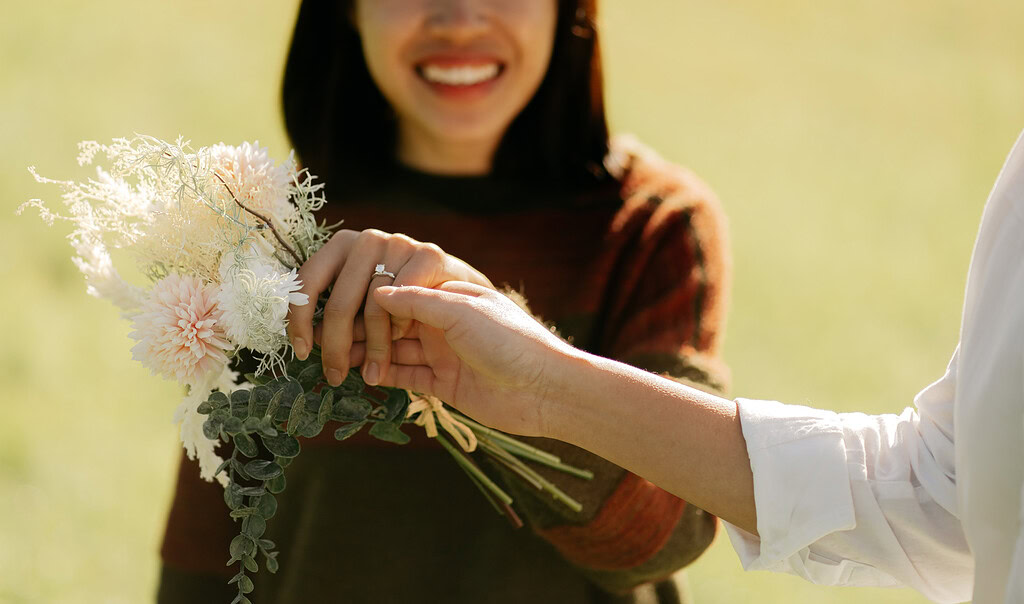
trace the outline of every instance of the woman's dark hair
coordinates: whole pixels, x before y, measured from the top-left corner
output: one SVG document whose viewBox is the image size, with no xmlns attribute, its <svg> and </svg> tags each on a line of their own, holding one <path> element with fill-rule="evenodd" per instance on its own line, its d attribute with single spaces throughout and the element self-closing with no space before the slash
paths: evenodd
<svg viewBox="0 0 1024 604">
<path fill-rule="evenodd" d="M 284 117 L 287 131 L 303 165 L 329 181 L 338 177 L 357 182 L 383 175 L 394 164 L 395 120 L 392 110 L 373 81 L 367 69 L 358 32 L 351 23 L 352 0 L 302 0 L 285 68 L 282 94 Z M 596 0 L 559 0 L 557 25 L 549 68 L 535 95 L 510 126 L 496 152 L 492 173 L 499 177 L 540 180 L 578 188 L 607 180 L 603 165 L 608 136 L 604 110 L 602 77 L 596 23 Z"/>
</svg>

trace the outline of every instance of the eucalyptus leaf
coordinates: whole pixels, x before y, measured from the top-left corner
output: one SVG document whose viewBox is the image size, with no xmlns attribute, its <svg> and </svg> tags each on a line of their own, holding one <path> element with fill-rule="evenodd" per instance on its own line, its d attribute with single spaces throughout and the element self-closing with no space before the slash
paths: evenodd
<svg viewBox="0 0 1024 604">
<path fill-rule="evenodd" d="M 333 389 L 327 389 L 323 396 L 318 412 L 318 422 L 322 425 L 326 424 L 329 420 L 333 409 L 334 393 Z"/>
<path fill-rule="evenodd" d="M 207 400 L 215 410 L 229 405 L 229 399 L 227 395 L 220 391 L 214 391 L 209 396 Z"/>
<path fill-rule="evenodd" d="M 248 433 L 257 432 L 260 426 L 260 418 L 251 416 L 246 418 L 243 422 L 243 429 Z"/>
<path fill-rule="evenodd" d="M 244 496 L 239 492 L 240 488 L 236 483 L 231 483 L 228 487 L 224 489 L 224 500 L 228 507 L 233 510 L 242 508 L 244 504 Z"/>
<path fill-rule="evenodd" d="M 272 420 L 273 420 L 281 404 L 284 393 L 284 389 L 280 389 L 271 396 L 265 415 Z"/>
<path fill-rule="evenodd" d="M 363 392 L 366 386 L 361 374 L 361 369 L 357 366 L 350 369 L 348 374 L 340 387 L 345 393 L 357 394 Z"/>
<path fill-rule="evenodd" d="M 229 416 L 223 423 L 223 430 L 229 434 L 233 435 L 241 433 L 243 429 L 243 423 L 241 419 L 234 416 Z"/>
<path fill-rule="evenodd" d="M 276 544 L 272 540 L 263 538 L 259 540 L 259 546 L 263 551 L 269 555 L 269 552 L 275 548 Z"/>
<path fill-rule="evenodd" d="M 277 464 L 271 461 L 261 459 L 257 459 L 247 463 L 245 467 L 246 473 L 253 478 L 259 480 L 268 480 L 274 478 L 283 472 L 282 468 Z"/>
<path fill-rule="evenodd" d="M 220 431 L 223 426 L 222 422 L 218 421 L 211 417 L 205 420 L 202 427 L 204 436 L 211 440 L 218 439 Z"/>
<path fill-rule="evenodd" d="M 227 469 L 231 464 L 233 458 L 228 458 L 223 461 L 218 467 L 214 473 L 214 476 L 216 476 Z"/>
<path fill-rule="evenodd" d="M 323 379 L 322 375 L 323 371 L 320 366 L 311 364 L 305 368 L 298 374 L 297 379 L 300 385 L 306 390 L 310 390 L 320 383 Z"/>
<path fill-rule="evenodd" d="M 266 489 L 264 487 L 254 486 L 247 487 L 240 487 L 239 492 L 244 496 L 258 497 L 262 497 L 266 493 Z"/>
<path fill-rule="evenodd" d="M 245 464 L 237 458 L 232 457 L 230 460 L 232 469 L 240 478 L 245 479 L 249 479 L 251 478 L 247 473 L 245 469 Z M 241 488 L 241 485 L 238 486 Z"/>
<path fill-rule="evenodd" d="M 253 591 L 254 587 L 252 580 L 247 576 L 243 576 L 238 583 L 238 588 L 241 593 L 250 593 Z M 252 572 L 257 572 L 258 568 L 254 560 L 249 557 L 243 558 L 244 564 L 247 569 Z"/>
<path fill-rule="evenodd" d="M 290 408 L 296 398 L 302 395 L 304 391 L 300 384 L 296 381 L 292 379 L 287 379 L 282 382 L 281 386 L 282 396 L 281 404 L 286 407 Z"/>
<path fill-rule="evenodd" d="M 196 410 L 198 414 L 206 415 L 210 414 L 214 409 L 213 405 L 208 402 L 209 401 L 204 401 L 198 405 Z"/>
<path fill-rule="evenodd" d="M 301 449 L 299 441 L 295 437 L 285 434 L 280 434 L 275 437 L 263 437 L 263 443 L 270 452 L 276 456 L 291 458 L 297 456 Z"/>
<path fill-rule="evenodd" d="M 273 494 L 268 493 L 261 497 L 257 505 L 258 513 L 265 519 L 270 519 L 275 515 L 279 504 Z M 260 545 L 266 549 L 272 549 L 275 545 L 270 541 L 269 545 L 262 543 L 267 540 L 263 540 Z"/>
<path fill-rule="evenodd" d="M 283 473 L 266 483 L 266 488 L 270 493 L 279 494 L 285 490 L 286 484 L 285 474 Z"/>
<path fill-rule="evenodd" d="M 317 415 L 314 414 L 304 413 L 295 432 L 300 436 L 307 438 L 313 438 L 319 435 L 323 428 L 323 424 L 318 421 Z"/>
<path fill-rule="evenodd" d="M 385 419 L 388 423 L 397 420 L 401 423 L 405 418 L 410 401 L 409 393 L 405 390 L 394 388 L 386 388 L 388 398 L 384 401 L 383 406 L 388 410 Z"/>
<path fill-rule="evenodd" d="M 234 537 L 231 541 L 229 551 L 232 556 L 240 559 L 246 555 L 252 556 L 256 551 L 256 543 L 248 536 L 240 534 Z"/>
<path fill-rule="evenodd" d="M 269 389 L 264 386 L 258 386 L 251 391 L 248 408 L 248 415 L 251 417 L 257 417 L 263 414 L 272 396 Z"/>
<path fill-rule="evenodd" d="M 269 573 L 276 573 L 279 569 L 279 563 L 275 557 L 267 557 L 265 561 L 265 567 Z"/>
<path fill-rule="evenodd" d="M 295 434 L 299 427 L 305 407 L 305 398 L 304 393 L 296 397 L 293 402 L 288 417 L 288 422 L 287 431 L 289 435 Z"/>
<path fill-rule="evenodd" d="M 232 411 L 234 412 L 239 409 L 243 408 L 247 410 L 250 394 L 249 390 L 239 389 L 232 392 L 230 398 L 230 403 Z"/>
<path fill-rule="evenodd" d="M 234 437 L 234 442 L 237 450 L 247 457 L 256 457 L 258 454 L 258 448 L 253 438 L 246 434 L 240 433 Z"/>
<path fill-rule="evenodd" d="M 343 426 L 337 429 L 334 434 L 334 439 L 341 441 L 350 437 L 359 432 L 368 422 L 365 420 Z"/>
<path fill-rule="evenodd" d="M 274 424 L 273 420 L 268 417 L 263 417 L 261 421 L 260 420 L 259 431 L 260 435 L 264 437 L 276 437 L 279 433 Z"/>
<path fill-rule="evenodd" d="M 304 404 L 305 412 L 314 414 L 314 416 L 318 413 L 322 403 L 322 395 L 318 393 L 310 391 L 306 391 L 304 395 L 305 399 Z"/>
<path fill-rule="evenodd" d="M 407 443 L 411 440 L 409 436 L 404 433 L 395 425 L 391 423 L 377 422 L 371 428 L 369 433 L 377 439 L 401 445 Z"/>
<path fill-rule="evenodd" d="M 358 422 L 366 419 L 373 410 L 373 406 L 363 398 L 354 396 L 347 396 L 333 401 L 331 418 L 336 421 L 343 422 Z"/>
<path fill-rule="evenodd" d="M 263 535 L 267 526 L 266 520 L 262 517 L 258 515 L 252 515 L 247 518 L 245 533 L 256 540 Z"/>
<path fill-rule="evenodd" d="M 290 464 L 294 458 L 289 457 L 285 457 L 275 456 L 275 462 L 283 468 L 287 468 Z"/>
<path fill-rule="evenodd" d="M 239 518 L 245 518 L 259 513 L 259 509 L 255 507 L 246 507 L 230 512 L 230 517 L 238 519 Z"/>
</svg>

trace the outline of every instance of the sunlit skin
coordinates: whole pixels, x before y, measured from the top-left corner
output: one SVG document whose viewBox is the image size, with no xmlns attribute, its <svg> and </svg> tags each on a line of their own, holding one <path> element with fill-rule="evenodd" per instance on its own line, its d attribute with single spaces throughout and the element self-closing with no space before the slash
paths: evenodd
<svg viewBox="0 0 1024 604">
<path fill-rule="evenodd" d="M 405 164 L 427 172 L 443 174 L 484 174 L 490 171 L 492 156 L 507 128 L 533 96 L 542 81 L 551 57 L 557 14 L 556 0 L 361 0 L 356 3 L 355 19 L 371 76 L 396 113 L 398 121 L 398 158 Z"/>
<path fill-rule="evenodd" d="M 630 366 L 579 351 L 557 337 L 501 293 L 469 283 L 449 282 L 437 289 L 380 287 L 373 295 L 393 316 L 414 321 L 408 337 L 394 343 L 394 361 L 381 383 L 439 397 L 482 423 L 511 433 L 560 439 L 591 451 L 755 535 L 757 530 L 752 471 L 735 403 Z M 356 358 L 364 351 L 357 343 L 352 355 Z"/>
<path fill-rule="evenodd" d="M 360 34 L 367 65 L 373 79 L 396 114 L 398 137 L 395 158 L 405 165 L 429 173 L 451 175 L 480 175 L 490 172 L 494 153 L 510 124 L 532 98 L 543 79 L 550 61 L 557 19 L 557 0 L 357 0 L 352 19 Z M 302 292 L 314 300 L 329 287 L 334 286 L 322 323 L 314 330 L 312 305 L 291 308 L 289 335 L 298 358 L 306 358 L 314 341 L 323 347 L 324 376 L 330 384 L 338 385 L 354 362 L 349 358 L 354 334 L 365 340 L 366 354 L 360 361 L 365 382 L 374 384 L 388 371 L 392 339 L 402 336 L 409 323 L 393 322 L 370 295 L 377 286 L 396 284 L 432 287 L 453 279 L 493 288 L 489 280 L 469 265 L 442 253 L 434 245 L 374 230 L 359 233 L 343 230 L 301 267 Z M 396 278 L 372 277 L 376 264 L 383 264 Z"/>
</svg>

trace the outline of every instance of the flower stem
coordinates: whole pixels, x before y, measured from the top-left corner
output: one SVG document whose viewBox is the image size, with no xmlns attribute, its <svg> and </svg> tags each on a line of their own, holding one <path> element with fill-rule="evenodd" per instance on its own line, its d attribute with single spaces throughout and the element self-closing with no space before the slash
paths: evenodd
<svg viewBox="0 0 1024 604">
<path fill-rule="evenodd" d="M 577 477 L 587 480 L 593 479 L 593 472 L 563 463 L 559 457 L 529 445 L 498 431 L 486 427 L 460 414 L 456 414 L 459 420 L 464 423 L 477 433 L 478 441 L 482 435 L 490 438 L 494 443 L 510 453 Z"/>
<path fill-rule="evenodd" d="M 513 500 L 509 495 L 496 484 L 474 463 L 457 448 L 453 445 L 442 435 L 438 434 L 436 440 L 452 455 L 455 460 L 466 472 L 471 474 L 475 478 L 492 493 L 495 498 L 506 505 L 511 505 Z"/>
</svg>

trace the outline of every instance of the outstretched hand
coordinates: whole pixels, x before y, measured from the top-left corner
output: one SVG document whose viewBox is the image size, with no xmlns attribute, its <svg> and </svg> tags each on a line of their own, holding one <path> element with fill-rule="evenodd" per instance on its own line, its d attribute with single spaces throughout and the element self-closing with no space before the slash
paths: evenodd
<svg viewBox="0 0 1024 604">
<path fill-rule="evenodd" d="M 405 336 L 411 325 L 391 316 L 377 305 L 372 294 L 376 288 L 385 285 L 410 285 L 434 287 L 450 280 L 466 281 L 489 287 L 494 287 L 483 274 L 459 259 L 445 253 L 434 244 L 420 242 L 406 236 L 371 229 L 363 231 L 340 230 L 300 268 L 301 292 L 315 302 L 323 291 L 333 287 L 324 309 L 323 322 L 313 326 L 315 303 L 290 307 L 288 333 L 298 359 L 305 359 L 315 342 L 322 347 L 324 376 L 331 385 L 339 385 L 351 367 L 361 365 L 364 381 L 377 385 L 381 376 L 387 374 L 392 352 L 392 340 Z M 353 342 L 362 342 L 359 358 L 354 355 Z M 380 275 L 374 269 L 382 264 L 388 273 Z"/>
<path fill-rule="evenodd" d="M 571 347 L 526 313 L 507 297 L 493 290 L 469 283 L 452 281 L 433 289 L 418 287 L 380 287 L 373 293 L 377 303 L 394 317 L 414 321 L 415 328 L 407 337 L 394 343 L 392 361 L 380 385 L 398 387 L 436 396 L 483 423 L 508 432 L 532 436 L 543 434 L 543 403 L 557 373 L 556 366 L 571 354 Z"/>
</svg>

